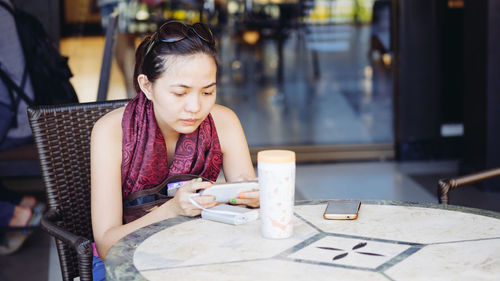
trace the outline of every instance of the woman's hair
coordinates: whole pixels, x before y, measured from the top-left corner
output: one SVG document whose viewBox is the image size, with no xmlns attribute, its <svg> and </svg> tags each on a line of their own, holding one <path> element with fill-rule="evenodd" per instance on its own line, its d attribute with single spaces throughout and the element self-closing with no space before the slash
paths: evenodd
<svg viewBox="0 0 500 281">
<path fill-rule="evenodd" d="M 136 60 L 134 72 L 134 87 L 137 92 L 141 91 L 137 79 L 140 74 L 146 75 L 149 81 L 153 83 L 164 73 L 173 62 L 174 60 L 172 56 L 184 56 L 202 53 L 211 56 L 216 64 L 217 66 L 217 51 L 214 44 L 210 44 L 203 40 L 189 27 L 186 37 L 180 41 L 169 43 L 165 43 L 158 40 L 154 43 L 155 38 L 155 34 L 149 35 L 145 37 L 136 50 Z M 148 48 L 152 49 L 146 54 Z M 150 47 L 150 44 L 154 44 L 154 46 Z"/>
</svg>

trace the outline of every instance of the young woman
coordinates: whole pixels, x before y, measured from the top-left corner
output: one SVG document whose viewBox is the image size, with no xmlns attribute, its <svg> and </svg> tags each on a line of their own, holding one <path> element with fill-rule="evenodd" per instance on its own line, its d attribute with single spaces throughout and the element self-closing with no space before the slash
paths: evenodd
<svg viewBox="0 0 500 281">
<path fill-rule="evenodd" d="M 135 87 L 138 93 L 125 107 L 114 110 L 97 121 L 93 129 L 91 139 L 91 204 L 93 233 L 99 256 L 104 259 L 109 248 L 124 236 L 146 225 L 177 216 L 197 216 L 202 211 L 189 202 L 189 196 L 197 190 L 209 188 L 211 184 L 197 179 L 189 181 L 180 188 L 172 199 L 137 220 L 124 223 L 122 211 L 123 206 L 122 199 L 129 194 L 156 186 L 169 176 L 181 173 L 195 174 L 215 181 L 222 167 L 226 181 L 231 182 L 255 177 L 245 136 L 238 118 L 231 109 L 215 104 L 217 67 L 215 41 L 209 28 L 199 22 L 191 26 L 172 21 L 164 24 L 151 36 L 145 38 L 136 51 L 136 63 L 134 75 Z M 231 203 L 257 207 L 259 203 L 259 192 L 248 192 L 235 199 Z M 217 205 L 212 196 L 192 197 L 201 207 L 210 208 Z"/>
</svg>

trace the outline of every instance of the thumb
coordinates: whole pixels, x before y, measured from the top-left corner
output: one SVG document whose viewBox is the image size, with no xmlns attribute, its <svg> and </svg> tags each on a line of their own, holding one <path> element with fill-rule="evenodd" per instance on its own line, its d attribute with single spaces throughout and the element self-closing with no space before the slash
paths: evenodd
<svg viewBox="0 0 500 281">
<path fill-rule="evenodd" d="M 209 182 L 203 182 L 201 178 L 197 178 L 192 180 L 191 180 L 186 184 L 183 186 L 187 192 L 194 193 L 198 190 L 207 188 L 212 186 L 213 185 Z"/>
</svg>

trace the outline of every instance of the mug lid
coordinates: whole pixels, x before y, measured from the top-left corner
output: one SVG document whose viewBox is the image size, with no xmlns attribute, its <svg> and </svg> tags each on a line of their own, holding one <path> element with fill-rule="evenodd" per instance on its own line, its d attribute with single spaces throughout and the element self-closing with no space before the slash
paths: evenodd
<svg viewBox="0 0 500 281">
<path fill-rule="evenodd" d="M 258 162 L 274 163 L 295 162 L 295 153 L 294 151 L 286 150 L 266 150 L 258 152 L 257 157 Z"/>
</svg>

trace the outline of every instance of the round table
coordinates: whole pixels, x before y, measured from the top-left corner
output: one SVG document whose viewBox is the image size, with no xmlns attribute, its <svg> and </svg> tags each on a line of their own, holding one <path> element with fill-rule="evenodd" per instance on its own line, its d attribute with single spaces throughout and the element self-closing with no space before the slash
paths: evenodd
<svg viewBox="0 0 500 281">
<path fill-rule="evenodd" d="M 123 238 L 110 249 L 105 262 L 107 280 L 320 280 L 332 280 L 336 278 L 349 280 L 500 280 L 500 213 L 490 211 L 447 205 L 406 203 L 390 201 L 362 201 L 358 220 L 344 221 L 324 220 L 322 216 L 328 200 L 320 201 L 300 201 L 295 204 L 294 234 L 291 238 L 279 240 L 263 239 L 260 234 L 260 220 L 236 226 L 196 218 L 178 217 L 144 227 Z"/>
</svg>

